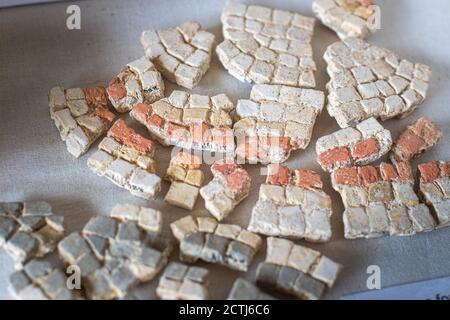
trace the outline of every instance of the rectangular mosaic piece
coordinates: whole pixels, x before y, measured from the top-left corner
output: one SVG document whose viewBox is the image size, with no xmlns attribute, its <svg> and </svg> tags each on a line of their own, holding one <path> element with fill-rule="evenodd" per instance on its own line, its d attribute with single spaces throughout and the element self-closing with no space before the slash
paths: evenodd
<svg viewBox="0 0 450 320">
<path fill-rule="evenodd" d="M 71 300 L 78 299 L 78 291 L 68 289 L 67 284 L 67 276 L 62 269 L 52 267 L 50 263 L 42 260 L 34 259 L 26 263 L 23 269 L 12 274 L 9 279 L 9 290 L 16 299 L 23 300 Z"/>
<path fill-rule="evenodd" d="M 81 271 L 82 283 L 86 297 L 90 299 L 103 299 L 107 300 L 121 298 L 127 295 L 137 284 L 149 281 L 155 277 L 167 262 L 172 249 L 171 243 L 160 235 L 162 227 L 162 213 L 156 210 L 127 204 L 121 204 L 114 207 L 109 216 L 95 216 L 89 220 L 81 233 L 72 233 L 61 241 L 58 245 L 59 256 L 68 265 L 77 265 Z"/>
<path fill-rule="evenodd" d="M 127 126 L 123 119 L 118 119 L 108 132 L 108 136 L 101 141 L 99 145 L 99 150 L 90 157 L 87 163 L 89 168 L 95 173 L 100 176 L 104 176 L 117 185 L 130 191 L 134 195 L 146 199 L 151 199 L 161 190 L 161 181 L 160 177 L 156 175 L 154 162 L 153 158 L 155 149 L 154 142 L 141 136 L 131 128 Z"/>
<path fill-rule="evenodd" d="M 22 267 L 25 262 L 37 257 L 41 257 L 55 249 L 58 242 L 63 236 L 64 232 L 64 217 L 53 214 L 51 206 L 46 201 L 28 201 L 24 202 L 0 202 L 0 247 L 3 246 L 8 255 L 14 260 L 15 266 L 18 269 Z"/>
<path fill-rule="evenodd" d="M 61 87 L 53 87 L 49 94 L 49 105 L 50 115 L 59 131 L 62 140 L 66 143 L 67 149 L 73 156 L 79 157 L 85 153 L 93 143 L 108 130 L 116 116 L 107 109 L 108 101 L 107 95 L 104 87 L 90 87 L 82 89 L 78 88 L 74 88 L 65 90 Z"/>
<path fill-rule="evenodd" d="M 199 217 L 187 216 L 174 222 L 170 225 L 173 235 L 180 243 L 180 260 L 192 263 L 200 260 L 211 263 L 220 264 L 238 271 L 247 271 L 252 262 L 255 253 L 259 250 L 262 241 L 259 236 L 244 229 L 237 225 L 225 224 L 218 223 L 215 219 L 207 217 Z"/>
<path fill-rule="evenodd" d="M 208 291 L 207 287 L 208 283 L 207 278 L 209 272 L 208 269 L 194 266 L 190 266 L 176 262 L 172 262 L 165 268 L 164 272 L 160 278 L 156 293 L 158 297 L 164 300 L 204 300 L 208 299 Z"/>
<path fill-rule="evenodd" d="M 192 149 L 216 152 L 234 152 L 235 145 L 232 127 L 232 119 L 229 113 L 234 109 L 234 105 L 225 94 L 219 94 L 211 97 L 203 95 L 192 94 L 182 91 L 174 90 L 169 97 L 160 100 L 152 104 L 137 104 L 130 113 L 134 119 L 145 126 L 149 131 L 153 138 L 165 146 L 173 145 L 185 149 Z"/>
<path fill-rule="evenodd" d="M 238 166 L 233 158 L 225 158 L 215 162 L 211 167 L 211 171 L 214 177 L 208 184 L 200 189 L 200 193 L 205 201 L 205 207 L 216 219 L 220 221 L 226 218 L 242 200 L 248 196 L 250 190 L 251 178 L 247 171 Z"/>
<path fill-rule="evenodd" d="M 170 181 L 171 185 L 165 197 L 165 201 L 172 205 L 180 207 L 191 211 L 194 207 L 199 194 L 200 187 L 203 185 L 204 179 L 204 175 L 200 168 L 201 163 L 201 159 L 189 151 L 181 150 L 171 160 L 164 179 Z"/>
<path fill-rule="evenodd" d="M 430 149 L 439 142 L 442 136 L 442 130 L 436 125 L 430 121 L 425 117 L 421 117 L 418 121 L 408 127 L 403 131 L 395 142 L 391 152 L 390 157 L 393 162 L 408 162 Z"/>
<path fill-rule="evenodd" d="M 250 94 L 250 99 L 242 99 L 237 102 L 236 113 L 238 120 L 234 125 L 234 131 L 237 141 L 236 155 L 252 163 L 281 163 L 288 159 L 292 150 L 305 149 L 309 144 L 315 123 L 324 106 L 324 93 L 318 90 L 297 88 L 279 85 L 254 85 Z"/>
<path fill-rule="evenodd" d="M 276 300 L 275 298 L 268 294 L 260 290 L 257 286 L 250 282 L 242 278 L 238 278 L 234 283 L 232 288 L 228 296 L 227 300 Z"/>
<path fill-rule="evenodd" d="M 374 15 L 376 14 L 375 10 L 370 6 L 374 5 L 372 0 L 318 0 L 313 2 L 312 8 L 314 13 L 322 23 L 337 33 L 340 38 L 344 39 L 349 37 L 364 38 L 374 31 L 370 26 L 371 20 L 376 18 Z"/>
<path fill-rule="evenodd" d="M 375 46 L 362 40 L 354 38 L 347 38 L 346 40 L 332 44 L 326 50 L 324 58 L 328 65 L 327 70 L 331 80 L 327 85 L 328 93 L 328 113 L 335 118 L 341 128 L 352 126 L 365 119 L 373 117 L 384 120 L 396 117 L 406 117 L 420 104 L 425 100 L 431 77 L 431 68 L 421 63 L 413 63 L 405 59 L 401 59 L 398 55 L 387 49 Z"/>
<path fill-rule="evenodd" d="M 115 109 L 119 112 L 129 112 L 136 103 L 152 103 L 164 97 L 165 86 L 160 73 L 149 59 L 144 56 L 126 65 L 124 69 L 111 81 L 106 89 L 110 100 Z"/>
<path fill-rule="evenodd" d="M 210 67 L 211 56 L 215 40 L 215 36 L 211 33 L 204 30 L 198 22 L 193 21 L 189 21 L 177 27 L 158 30 L 148 30 L 143 32 L 141 36 L 141 43 L 145 50 L 146 55 L 156 66 L 166 79 L 186 88 L 191 89 L 197 85 Z"/>
<path fill-rule="evenodd" d="M 291 241 L 284 239 L 271 237 L 267 239 L 267 252 L 265 261 L 259 264 L 256 279 L 258 285 L 278 290 L 283 293 L 289 294 L 301 299 L 315 300 L 320 299 L 326 287 L 332 288 L 341 270 L 341 265 L 333 261 L 319 252 L 300 245 L 296 245 Z"/>
<path fill-rule="evenodd" d="M 399 162 L 394 165 L 383 163 L 378 167 L 371 166 L 343 168 L 335 170 L 332 174 L 332 182 L 334 189 L 340 193 L 345 207 L 343 218 L 345 235 L 347 239 L 380 237 L 384 235 L 399 236 L 407 236 L 435 229 L 437 224 L 427 206 L 421 202 L 414 190 L 414 180 L 410 164 L 403 162 Z"/>
<path fill-rule="evenodd" d="M 390 131 L 386 129 L 374 118 L 369 118 L 356 125 L 356 128 L 349 127 L 341 129 L 329 135 L 321 137 L 317 140 L 316 147 L 317 160 L 323 169 L 330 172 L 336 169 L 356 165 L 366 165 L 379 159 L 383 156 L 388 153 L 392 145 L 392 139 Z"/>
<path fill-rule="evenodd" d="M 438 222 L 437 228 L 450 226 L 450 162 L 428 162 L 418 166 L 420 177 L 420 193 L 424 196 L 425 200 L 430 206 Z"/>
<path fill-rule="evenodd" d="M 315 23 L 315 19 L 291 12 L 253 5 L 248 6 L 230 1 L 224 8 L 221 17 L 223 28 L 223 34 L 225 41 L 217 46 L 216 52 L 225 69 L 233 76 L 243 82 L 289 85 L 287 86 L 314 88 L 316 84 L 314 74 L 316 70 L 311 43 Z"/>
<path fill-rule="evenodd" d="M 276 165 L 269 165 L 266 183 L 260 186 L 259 196 L 258 200 L 253 208 L 248 230 L 254 232 L 270 236 L 278 236 L 296 238 L 303 238 L 309 241 L 320 242 L 330 241 L 332 235 L 331 218 L 332 213 L 331 198 L 327 194 L 322 191 L 322 181 L 320 175 L 313 171 L 307 170 L 294 170 L 284 166 Z"/>
</svg>

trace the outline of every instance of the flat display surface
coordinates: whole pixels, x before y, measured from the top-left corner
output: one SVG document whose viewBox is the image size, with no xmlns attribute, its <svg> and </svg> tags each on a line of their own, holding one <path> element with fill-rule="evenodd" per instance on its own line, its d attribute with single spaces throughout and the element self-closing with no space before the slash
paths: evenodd
<svg viewBox="0 0 450 320">
<path fill-rule="evenodd" d="M 68 2 L 0 9 L 0 201 L 46 200 L 53 206 L 54 212 L 65 216 L 67 233 L 80 230 L 93 214 L 107 214 L 116 203 L 128 203 L 160 209 L 164 214 L 165 232 L 169 233 L 169 223 L 190 213 L 167 204 L 162 200 L 169 186 L 165 181 L 161 192 L 155 201 L 147 201 L 134 197 L 127 191 L 117 187 L 105 178 L 98 177 L 87 168 L 86 161 L 96 148 L 96 143 L 87 154 L 77 159 L 68 153 L 48 112 L 47 93 L 53 86 L 60 85 L 66 88 L 85 86 L 98 83 L 105 84 L 117 74 L 125 64 L 145 54 L 139 40 L 142 30 L 175 26 L 192 19 L 201 23 L 204 28 L 216 35 L 218 42 L 222 41 L 220 15 L 225 1 L 178 0 L 160 1 L 128 0 L 94 0 L 69 3 L 79 5 L 81 10 L 81 30 L 67 30 L 66 23 Z M 330 299 L 366 290 L 367 266 L 378 265 L 381 271 L 381 285 L 385 287 L 450 275 L 450 228 L 416 235 L 412 237 L 389 237 L 367 240 L 344 240 L 342 217 L 343 208 L 339 195 L 331 187 L 329 174 L 322 171 L 315 161 L 315 143 L 317 139 L 338 129 L 338 124 L 324 110 L 316 124 L 311 143 L 305 151 L 295 151 L 286 164 L 294 168 L 306 168 L 321 172 L 326 192 L 333 196 L 333 236 L 330 242 L 323 244 L 312 244 L 302 241 L 297 242 L 318 250 L 344 266 L 334 288 L 328 291 L 324 298 Z M 381 8 L 381 29 L 369 38 L 370 42 L 390 49 L 409 60 L 430 65 L 434 71 L 427 100 L 411 115 L 403 120 L 390 120 L 383 123 L 390 131 L 395 139 L 404 128 L 422 116 L 426 116 L 442 128 L 444 137 L 438 145 L 413 163 L 414 167 L 419 163 L 431 160 L 450 160 L 450 114 L 449 109 L 450 43 L 448 39 L 450 2 L 445 0 L 398 0 L 394 1 L 377 1 Z M 211 69 L 192 92 L 210 95 L 225 93 L 235 102 L 239 99 L 249 97 L 251 85 L 242 83 L 228 74 L 214 54 Z M 199 263 L 210 268 L 210 297 L 216 299 L 226 298 L 235 278 L 239 276 L 254 281 L 256 266 L 264 259 L 265 245 L 255 259 L 249 272 L 239 273 L 220 266 Z M 247 226 L 252 208 L 258 197 L 259 186 L 266 179 L 261 173 L 261 166 L 246 165 L 253 179 L 251 193 L 224 222 Z M 327 46 L 338 40 L 336 35 L 318 22 L 313 39 L 314 58 L 318 66 L 316 77 L 318 89 L 324 90 L 328 77 L 322 56 Z M 243 2 L 270 6 L 312 16 L 311 1 L 278 1 L 260 0 Z M 7 281 L 13 270 L 13 261 L 0 248 L 0 299 L 8 299 Z M 156 154 L 158 175 L 163 175 L 168 166 L 171 148 L 159 146 Z M 138 290 L 142 298 L 154 298 L 157 279 Z M 122 116 L 138 131 L 147 136 L 146 130 L 127 116 Z M 166 81 L 166 96 L 178 87 Z M 204 210 L 204 201 L 199 197 L 195 210 Z M 206 182 L 211 178 L 211 173 L 205 164 Z M 171 259 L 179 257 L 176 250 Z"/>
</svg>

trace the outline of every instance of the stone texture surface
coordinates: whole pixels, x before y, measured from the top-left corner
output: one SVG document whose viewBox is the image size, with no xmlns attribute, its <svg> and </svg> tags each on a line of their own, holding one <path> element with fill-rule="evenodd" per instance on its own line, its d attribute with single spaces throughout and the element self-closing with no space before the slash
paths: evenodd
<svg viewBox="0 0 450 320">
<path fill-rule="evenodd" d="M 331 219 L 332 211 L 331 197 L 322 190 L 322 181 L 320 175 L 310 170 L 295 170 L 282 166 L 273 164 L 268 166 L 268 174 L 266 179 L 266 183 L 260 186 L 259 198 L 253 208 L 251 217 L 248 228 L 249 231 L 270 236 L 279 236 L 293 238 L 303 238 L 309 241 L 318 242 L 325 242 L 330 240 L 332 235 Z"/>
<path fill-rule="evenodd" d="M 108 136 L 101 141 L 99 145 L 99 149 L 88 159 L 87 164 L 90 169 L 99 176 L 104 176 L 120 187 L 124 188 L 134 195 L 146 199 L 154 198 L 161 188 L 161 179 L 155 172 L 154 155 L 155 149 L 154 142 L 141 136 L 131 128 L 127 126 L 123 119 L 118 119 L 108 132 Z"/>
<path fill-rule="evenodd" d="M 436 161 L 421 164 L 418 166 L 420 178 L 420 191 L 426 201 L 430 206 L 437 220 L 437 227 L 445 227 L 450 225 L 450 162 Z"/>
<path fill-rule="evenodd" d="M 0 202 L 0 244 L 10 256 L 14 260 L 16 269 L 22 268 L 25 263 L 30 260 L 37 257 L 41 257 L 54 250 L 59 240 L 63 237 L 64 231 L 64 217 L 53 214 L 51 206 L 46 201 L 28 201 L 26 202 Z"/>
<path fill-rule="evenodd" d="M 422 117 L 411 125 L 406 128 L 400 135 L 395 142 L 391 152 L 390 157 L 393 162 L 399 161 L 404 162 L 410 161 L 430 149 L 439 142 L 442 136 L 442 130 L 435 124 L 425 117 Z"/>
<path fill-rule="evenodd" d="M 215 40 L 214 34 L 203 30 L 200 24 L 195 21 L 188 21 L 176 27 L 159 30 L 148 30 L 143 32 L 140 39 L 145 51 L 146 55 L 156 66 L 166 79 L 186 88 L 191 89 L 197 85 L 210 67 L 211 55 Z"/>
<path fill-rule="evenodd" d="M 112 209 L 110 216 L 95 216 L 89 220 L 81 233 L 72 233 L 61 241 L 58 245 L 59 255 L 66 265 L 75 265 L 80 269 L 82 278 L 82 285 L 85 297 L 89 299 L 100 299 L 105 300 L 123 298 L 138 284 L 152 280 L 166 264 L 172 250 L 172 245 L 170 241 L 161 235 L 162 221 L 161 212 L 152 209 L 126 204 L 121 204 Z"/>
<path fill-rule="evenodd" d="M 342 267 L 341 265 L 322 255 L 319 252 L 300 245 L 296 245 L 291 241 L 285 239 L 269 237 L 267 240 L 267 251 L 265 261 L 259 264 L 256 278 L 257 284 L 283 293 L 292 295 L 300 299 L 315 300 L 320 299 L 326 287 L 333 287 Z"/>
<path fill-rule="evenodd" d="M 251 180 L 250 176 L 247 171 L 240 167 L 233 158 L 224 158 L 215 162 L 211 167 L 211 171 L 214 177 L 209 183 L 200 189 L 200 194 L 205 201 L 205 207 L 214 217 L 220 221 L 224 219 L 234 210 L 236 206 L 248 196 L 250 190 Z"/>
<path fill-rule="evenodd" d="M 373 1 L 371 0 L 318 0 L 313 2 L 312 9 L 320 21 L 325 25 L 337 33 L 338 36 L 342 39 L 350 37 L 363 38 L 367 37 L 370 33 L 376 31 L 369 27 L 370 23 L 370 19 L 374 19 L 375 11 L 371 6 Z"/>
<path fill-rule="evenodd" d="M 184 91 L 174 90 L 169 97 L 160 100 L 152 104 L 137 104 L 130 113 L 132 117 L 148 129 L 153 138 L 165 146 L 172 145 L 182 148 L 219 152 L 233 152 L 235 147 L 233 132 L 231 128 L 232 124 L 232 119 L 229 114 L 234 109 L 234 105 L 225 94 L 219 94 L 211 97 L 203 95 L 194 94 L 190 94 Z"/>
<path fill-rule="evenodd" d="M 225 69 L 233 76 L 243 82 L 290 85 L 288 86 L 314 88 L 316 84 L 314 74 L 316 70 L 311 43 L 315 23 L 315 19 L 291 12 L 253 5 L 248 6 L 234 2 L 228 2 L 222 12 L 221 19 L 223 26 L 223 34 L 225 41 L 217 46 L 216 52 Z"/>
<path fill-rule="evenodd" d="M 329 135 L 321 137 L 317 140 L 316 147 L 317 160 L 323 169 L 330 172 L 338 168 L 342 168 L 357 165 L 366 165 L 379 159 L 383 156 L 388 153 L 392 145 L 392 139 L 390 131 L 386 129 L 374 118 L 369 118 L 356 125 L 356 129 L 352 127 L 341 129 Z"/>
<path fill-rule="evenodd" d="M 275 298 L 268 294 L 262 291 L 257 286 L 250 282 L 242 278 L 237 278 L 234 283 L 230 291 L 227 299 L 230 300 L 275 300 Z"/>
<path fill-rule="evenodd" d="M 251 163 L 280 163 L 286 161 L 293 150 L 304 149 L 309 145 L 316 119 L 323 109 L 324 103 L 324 93 L 318 90 L 297 88 L 281 85 L 253 85 L 250 95 L 250 99 L 245 99 L 238 100 L 236 111 L 238 120 L 234 125 L 234 133 L 237 145 L 236 150 L 237 156 Z"/>
<path fill-rule="evenodd" d="M 165 201 L 171 204 L 191 211 L 194 207 L 199 194 L 200 187 L 203 185 L 204 179 L 204 174 L 200 168 L 201 160 L 199 157 L 190 151 L 186 150 L 180 150 L 171 160 L 164 179 L 168 181 L 172 182 L 168 192 L 165 197 Z"/>
<path fill-rule="evenodd" d="M 51 89 L 49 95 L 49 105 L 50 115 L 53 120 L 60 134 L 62 140 L 66 143 L 67 149 L 73 156 L 78 157 L 84 154 L 95 141 L 106 132 L 111 125 L 116 116 L 107 109 L 108 100 L 105 88 L 100 86 L 96 87 L 78 88 L 65 89 L 59 86 Z"/>
<path fill-rule="evenodd" d="M 387 49 L 376 46 L 357 38 L 346 38 L 348 39 L 329 45 L 323 57 L 327 63 L 327 71 L 330 77 L 330 81 L 327 85 L 328 93 L 328 113 L 335 118 L 341 128 L 352 126 L 365 119 L 373 117 L 384 120 L 396 117 L 406 117 L 419 105 L 425 100 L 431 78 L 431 68 L 423 64 L 411 62 L 405 59 L 401 59 L 397 54 Z"/>
<path fill-rule="evenodd" d="M 112 80 L 110 82 L 106 90 L 108 94 L 109 99 L 114 107 L 119 112 L 129 112 L 136 103 L 152 103 L 164 97 L 165 87 L 161 75 L 152 62 L 145 56 L 126 65 L 124 69 Z"/>
<path fill-rule="evenodd" d="M 345 237 L 349 239 L 362 238 L 373 238 L 385 235 L 398 236 L 408 236 L 423 232 L 434 230 L 439 223 L 434 218 L 428 207 L 421 202 L 414 189 L 414 180 L 411 167 L 408 163 L 399 162 L 394 165 L 383 163 L 379 166 L 352 167 L 335 170 L 332 174 L 332 182 L 334 189 L 340 193 L 345 207 L 343 215 Z"/>
<path fill-rule="evenodd" d="M 262 241 L 259 236 L 244 229 L 237 225 L 222 224 L 218 223 L 215 219 L 206 217 L 199 217 L 187 216 L 174 222 L 170 225 L 173 235 L 180 243 L 180 260 L 192 263 L 201 260 L 206 262 L 220 264 L 238 271 L 247 271 L 251 264 L 254 256 L 261 246 Z M 210 228 L 206 229 L 202 228 L 205 224 L 209 224 Z"/>
<path fill-rule="evenodd" d="M 159 298 L 165 300 L 204 300 L 208 299 L 208 288 L 207 290 L 208 282 L 207 278 L 208 276 L 208 269 L 194 266 L 190 266 L 176 262 L 172 262 L 165 268 L 164 272 L 160 278 L 156 293 Z"/>
<path fill-rule="evenodd" d="M 8 288 L 11 294 L 18 300 L 69 300 L 80 299 L 78 290 L 70 290 L 67 286 L 67 277 L 63 270 L 54 267 L 49 263 L 43 260 L 34 259 L 29 261 L 24 265 L 24 269 L 16 272 L 10 276 Z"/>
</svg>

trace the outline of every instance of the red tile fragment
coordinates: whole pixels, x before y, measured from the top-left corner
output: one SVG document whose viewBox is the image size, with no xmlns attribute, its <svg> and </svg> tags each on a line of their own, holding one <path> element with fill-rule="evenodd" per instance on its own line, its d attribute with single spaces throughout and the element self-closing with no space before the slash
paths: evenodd
<svg viewBox="0 0 450 320">
<path fill-rule="evenodd" d="M 418 165 L 418 168 L 420 172 L 421 177 L 421 181 L 426 182 L 432 182 L 439 178 L 440 176 L 440 170 L 439 166 L 437 162 L 428 162 L 430 163 L 426 163 Z"/>
<path fill-rule="evenodd" d="M 359 159 L 366 158 L 377 153 L 379 149 L 378 142 L 375 138 L 371 138 L 359 142 L 354 145 L 352 149 L 352 154 L 355 159 Z"/>
<path fill-rule="evenodd" d="M 377 169 L 373 166 L 365 166 L 361 167 L 358 167 L 358 174 L 360 181 L 360 183 L 366 186 L 380 181 L 380 178 Z"/>
<path fill-rule="evenodd" d="M 343 168 L 337 169 L 333 171 L 332 175 L 336 184 L 342 185 L 353 186 L 358 186 L 359 184 L 358 171 L 356 167 L 352 167 L 348 168 Z"/>
<path fill-rule="evenodd" d="M 124 120 L 118 119 L 113 125 L 108 132 L 108 136 L 113 138 L 124 145 L 133 149 L 143 154 L 152 154 L 154 151 L 154 145 L 152 141 L 143 137 L 137 133 L 131 128 L 127 126 Z"/>
<path fill-rule="evenodd" d="M 310 170 L 295 170 L 295 185 L 300 187 L 307 188 L 313 188 L 322 189 L 323 187 L 323 183 L 319 174 L 314 171 Z"/>
</svg>

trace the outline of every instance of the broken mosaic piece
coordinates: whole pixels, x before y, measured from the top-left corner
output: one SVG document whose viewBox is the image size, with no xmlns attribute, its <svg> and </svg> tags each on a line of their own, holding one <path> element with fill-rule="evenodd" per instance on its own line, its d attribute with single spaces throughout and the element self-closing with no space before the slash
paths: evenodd
<svg viewBox="0 0 450 320">
<path fill-rule="evenodd" d="M 420 177 L 420 191 L 426 201 L 430 206 L 437 220 L 437 228 L 450 226 L 450 162 L 444 162 L 430 162 L 418 165 Z"/>
<path fill-rule="evenodd" d="M 176 262 L 172 262 L 165 268 L 164 272 L 160 278 L 156 293 L 159 298 L 165 300 L 204 300 L 208 299 L 208 288 L 207 290 L 208 283 L 207 278 L 209 273 L 208 269 L 194 266 L 190 266 Z"/>
<path fill-rule="evenodd" d="M 439 142 L 442 136 L 442 132 L 440 128 L 425 117 L 421 117 L 417 122 L 407 127 L 407 129 L 403 131 L 395 142 L 390 157 L 393 162 L 401 161 L 402 162 L 408 162 L 430 149 Z"/>
<path fill-rule="evenodd" d="M 65 90 L 61 87 L 55 87 L 50 90 L 49 97 L 49 105 L 50 115 L 54 122 L 60 134 L 61 138 L 66 144 L 67 149 L 74 157 L 79 157 L 85 153 L 93 143 L 108 130 L 116 116 L 107 109 L 108 101 L 107 95 L 104 87 L 99 87 L 75 88 Z"/>
<path fill-rule="evenodd" d="M 335 31 L 342 40 L 349 37 L 364 38 L 370 34 L 376 30 L 370 27 L 374 22 L 376 12 L 372 6 L 373 4 L 373 0 L 317 0 L 313 2 L 312 9 L 317 18 L 326 26 Z"/>
<path fill-rule="evenodd" d="M 64 236 L 64 216 L 53 215 L 51 206 L 46 201 L 27 201 L 25 202 L 0 202 L 0 247 L 3 246 L 5 250 L 13 260 L 17 269 L 22 268 L 23 264 L 32 259 L 37 257 L 41 257 L 54 250 L 58 242 Z"/>
<path fill-rule="evenodd" d="M 317 161 L 325 171 L 331 172 L 335 169 L 357 165 L 366 165 L 379 159 L 391 150 L 392 143 L 392 139 L 390 131 L 386 129 L 374 118 L 369 118 L 356 125 L 356 128 L 349 127 L 341 129 L 329 135 L 321 137 L 317 140 L 316 147 Z"/>
<path fill-rule="evenodd" d="M 225 94 L 219 94 L 211 97 L 197 94 L 188 94 L 187 92 L 174 90 L 169 97 L 160 100 L 150 105 L 144 104 L 137 104 L 130 113 L 134 119 L 145 126 L 149 131 L 153 138 L 165 146 L 173 145 L 182 148 L 227 153 L 234 152 L 235 145 L 232 127 L 232 119 L 229 113 L 234 109 L 234 105 Z"/>
<path fill-rule="evenodd" d="M 251 91 L 249 100 L 239 100 L 236 109 L 236 115 L 238 120 L 234 125 L 234 131 L 237 141 L 236 155 L 251 163 L 281 163 L 288 159 L 292 150 L 305 149 L 309 144 L 317 117 L 322 111 L 324 104 L 324 93 L 318 90 L 297 88 L 279 85 L 254 85 Z"/>
<path fill-rule="evenodd" d="M 153 62 L 166 79 L 186 88 L 191 89 L 197 85 L 210 67 L 211 56 L 215 40 L 215 36 L 211 33 L 204 30 L 198 22 L 193 21 L 189 21 L 177 27 L 158 30 L 148 30 L 143 32 L 140 39 L 145 51 L 146 56 Z"/>
<path fill-rule="evenodd" d="M 300 299 L 313 300 L 319 300 L 326 288 L 332 288 L 338 276 L 342 266 L 323 255 L 319 252 L 300 245 L 296 245 L 291 241 L 285 239 L 269 237 L 267 240 L 267 251 L 265 261 L 259 264 L 257 271 L 256 280 L 257 284 L 268 289 L 274 289 L 283 293 L 292 295 Z"/>
<path fill-rule="evenodd" d="M 396 236 L 409 236 L 421 232 L 434 230 L 437 224 L 427 206 L 421 202 L 414 190 L 414 180 L 409 163 L 399 162 L 394 165 L 383 163 L 378 167 L 370 166 L 344 168 L 335 170 L 331 175 L 333 188 L 341 194 L 345 209 L 343 216 L 345 238 L 349 239 L 364 238 L 373 238 L 385 235 Z"/>
<path fill-rule="evenodd" d="M 228 296 L 227 300 L 275 300 L 277 299 L 259 289 L 256 285 L 242 278 L 236 279 L 230 292 Z"/>
<path fill-rule="evenodd" d="M 314 88 L 316 85 L 314 73 L 316 70 L 311 43 L 315 23 L 315 19 L 291 12 L 252 5 L 247 6 L 239 3 L 230 2 L 224 7 L 221 17 L 223 28 L 224 41 L 216 47 L 216 52 L 225 69 L 233 76 L 243 82 L 251 82 L 263 84 L 277 84 L 298 87 Z"/>
<path fill-rule="evenodd" d="M 153 157 L 155 150 L 154 142 L 141 136 L 131 128 L 127 126 L 124 120 L 118 119 L 108 132 L 108 136 L 103 139 L 100 143 L 97 151 L 89 158 L 87 163 L 89 168 L 95 173 L 100 176 L 104 176 L 117 185 L 129 191 L 134 195 L 146 199 L 152 199 L 161 189 L 161 178 L 155 174 L 155 165 Z"/>
<path fill-rule="evenodd" d="M 72 233 L 61 241 L 58 245 L 59 255 L 66 265 L 77 265 L 81 272 L 81 282 L 87 298 L 107 300 L 121 298 L 127 295 L 137 284 L 152 280 L 166 264 L 172 249 L 171 242 L 161 235 L 162 223 L 162 213 L 154 209 L 125 204 L 119 204 L 113 208 L 109 216 L 96 216 L 90 219 L 81 233 Z"/>
<path fill-rule="evenodd" d="M 346 40 L 332 44 L 326 50 L 324 58 L 328 65 L 327 70 L 331 81 L 327 84 L 328 96 L 328 113 L 335 118 L 341 128 L 355 125 L 361 121 L 371 117 L 379 118 L 383 121 L 395 117 L 403 118 L 410 114 L 415 108 L 425 100 L 431 77 L 431 68 L 423 64 L 411 62 L 401 58 L 390 50 L 372 45 L 362 40 L 354 38 L 347 38 Z"/>
<path fill-rule="evenodd" d="M 136 103 L 152 103 L 163 98 L 164 97 L 165 85 L 160 73 L 149 59 L 145 56 L 126 65 L 124 69 L 109 84 L 106 90 L 109 98 L 114 108 L 119 112 L 129 112 Z"/>
<path fill-rule="evenodd" d="M 220 221 L 227 217 L 241 201 L 247 197 L 250 191 L 251 179 L 247 171 L 246 171 L 239 166 L 233 158 L 226 158 L 216 161 L 211 167 L 211 171 L 214 177 L 209 183 L 200 189 L 200 193 L 205 202 L 205 207 L 216 219 Z"/>
<path fill-rule="evenodd" d="M 58 268 L 54 268 L 50 263 L 42 260 L 34 259 L 29 261 L 25 264 L 23 269 L 12 274 L 9 279 L 9 284 L 8 288 L 11 294 L 18 300 L 73 300 L 78 299 L 78 292 L 75 290 L 70 290 L 67 286 L 67 277 L 63 270 Z"/>
<path fill-rule="evenodd" d="M 274 164 L 268 166 L 268 170 L 266 182 L 260 186 L 259 196 L 258 200 L 253 208 L 250 221 L 248 228 L 249 231 L 270 236 L 278 236 L 296 238 L 303 238 L 309 241 L 318 242 L 325 242 L 330 240 L 332 235 L 331 218 L 332 213 L 331 200 L 330 196 L 321 190 L 323 185 L 320 175 L 313 171 L 309 170 L 293 170 L 287 167 Z"/>
<path fill-rule="evenodd" d="M 203 185 L 204 179 L 204 175 L 200 168 L 201 160 L 198 156 L 186 150 L 181 150 L 172 158 L 164 179 L 171 182 L 171 185 L 165 197 L 165 201 L 172 205 L 180 207 L 184 209 L 192 211 L 194 207 L 199 194 L 200 187 Z"/>
<path fill-rule="evenodd" d="M 259 236 L 244 229 L 237 225 L 225 224 L 220 224 L 214 218 L 208 217 L 199 217 L 187 216 L 174 222 L 170 225 L 173 235 L 180 243 L 180 259 L 191 264 L 199 260 L 211 263 L 220 264 L 238 271 L 247 271 L 253 260 L 254 255 L 260 248 L 262 241 Z"/>
</svg>

